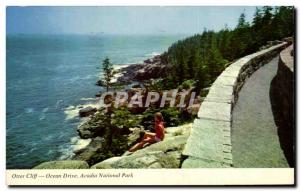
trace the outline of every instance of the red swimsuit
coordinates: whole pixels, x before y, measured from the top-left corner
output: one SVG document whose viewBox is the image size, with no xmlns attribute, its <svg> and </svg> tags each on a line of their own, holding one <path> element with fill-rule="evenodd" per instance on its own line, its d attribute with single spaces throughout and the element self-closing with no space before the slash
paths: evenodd
<svg viewBox="0 0 300 191">
<path fill-rule="evenodd" d="M 155 124 L 155 138 L 156 142 L 162 141 L 164 138 L 164 127 L 163 122 L 162 122 Z"/>
</svg>

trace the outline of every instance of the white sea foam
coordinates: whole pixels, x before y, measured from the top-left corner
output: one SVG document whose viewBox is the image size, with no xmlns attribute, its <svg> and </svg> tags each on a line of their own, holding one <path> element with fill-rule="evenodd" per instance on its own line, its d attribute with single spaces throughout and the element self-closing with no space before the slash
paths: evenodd
<svg viewBox="0 0 300 191">
<path fill-rule="evenodd" d="M 31 148 L 29 152 L 31 153 L 36 150 L 38 149 L 35 147 L 33 148 Z"/>
<path fill-rule="evenodd" d="M 73 151 L 77 151 L 86 147 L 91 141 L 91 139 L 81 139 L 78 137 L 73 137 L 72 139 L 71 137 L 71 142 Z"/>
<path fill-rule="evenodd" d="M 50 156 L 55 152 L 53 150 L 49 150 L 46 155 Z"/>
<path fill-rule="evenodd" d="M 68 120 L 76 118 L 78 115 L 79 109 L 74 106 L 70 106 L 66 108 L 64 112 L 66 116 L 66 118 L 64 119 Z"/>
<path fill-rule="evenodd" d="M 46 117 L 44 113 L 42 113 L 39 117 L 40 122 L 41 121 L 45 119 Z"/>
<path fill-rule="evenodd" d="M 59 150 L 60 153 L 62 153 L 60 157 L 59 156 L 59 160 L 63 160 L 71 158 L 74 154 L 70 144 L 63 144 L 65 145 L 60 145 L 58 150 Z"/>
<path fill-rule="evenodd" d="M 59 146 L 59 152 L 63 154 L 58 158 L 61 160 L 63 160 L 71 158 L 73 155 L 74 157 L 74 151 L 77 151 L 86 147 L 91 141 L 91 139 L 80 139 L 77 135 L 76 137 L 73 137 L 70 139 L 70 143 L 62 145 Z"/>
<path fill-rule="evenodd" d="M 117 73 L 116 73 L 111 80 L 112 83 L 116 83 L 118 78 L 124 75 L 122 74 L 124 73 L 119 73 L 121 72 Z"/>
<path fill-rule="evenodd" d="M 42 112 L 46 112 L 50 109 L 47 107 L 43 109 Z"/>
<path fill-rule="evenodd" d="M 120 69 L 128 67 L 130 64 L 135 64 L 133 63 L 127 63 L 129 64 L 125 64 L 113 65 L 114 70 L 120 70 Z"/>
<path fill-rule="evenodd" d="M 123 73 L 119 71 L 123 68 L 126 68 L 127 67 L 131 64 L 135 64 L 133 63 L 127 63 L 129 64 L 115 65 L 113 66 L 115 71 L 116 71 L 116 72 L 111 80 L 112 84 L 113 83 L 117 82 L 117 79 L 122 76 L 123 76 Z M 101 75 L 101 77 L 103 73 L 102 71 Z"/>
<path fill-rule="evenodd" d="M 56 103 L 55 107 L 58 108 L 59 108 L 60 104 L 64 101 L 62 100 L 58 100 Z"/>
<path fill-rule="evenodd" d="M 70 84 L 74 83 L 79 82 L 82 80 L 86 80 L 95 78 L 99 75 L 94 74 L 93 75 L 81 76 L 76 76 L 69 79 L 65 80 L 65 84 Z"/>
<path fill-rule="evenodd" d="M 97 99 L 95 98 L 82 98 L 79 100 L 86 101 L 95 101 Z"/>
<path fill-rule="evenodd" d="M 46 136 L 43 140 L 48 141 L 54 139 L 54 135 L 50 135 Z"/>
<path fill-rule="evenodd" d="M 25 113 L 30 113 L 34 112 L 34 108 L 25 108 Z"/>
<path fill-rule="evenodd" d="M 92 107 L 99 109 L 100 105 L 98 102 L 98 101 L 95 97 L 94 101 L 95 100 L 94 102 L 90 102 L 83 104 L 75 106 L 73 106 L 71 105 L 66 108 L 65 108 L 64 112 L 66 116 L 65 120 L 70 120 L 75 118 L 79 116 L 79 110 L 83 108 L 91 106 Z"/>
<path fill-rule="evenodd" d="M 153 52 L 149 54 L 147 54 L 144 56 L 150 57 L 157 56 L 161 54 L 157 52 Z"/>
<path fill-rule="evenodd" d="M 27 154 L 26 152 L 24 153 L 20 153 L 14 156 L 16 157 L 23 156 Z"/>
</svg>

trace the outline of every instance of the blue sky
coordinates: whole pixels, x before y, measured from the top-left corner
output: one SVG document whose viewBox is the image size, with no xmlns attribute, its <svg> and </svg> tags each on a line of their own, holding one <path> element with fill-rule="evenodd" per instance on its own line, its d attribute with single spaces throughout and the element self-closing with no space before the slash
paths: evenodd
<svg viewBox="0 0 300 191">
<path fill-rule="evenodd" d="M 255 11 L 255 7 L 201 7 L 118 7 L 7 7 L 7 34 L 14 34 L 20 33 L 27 34 L 92 34 L 96 33 L 115 34 L 158 34 L 162 33 L 171 34 L 192 34 L 202 32 L 204 28 L 217 31 L 222 28 L 227 24 L 229 28 L 235 27 L 239 16 L 242 12 L 245 12 L 247 20 L 251 21 Z"/>
</svg>

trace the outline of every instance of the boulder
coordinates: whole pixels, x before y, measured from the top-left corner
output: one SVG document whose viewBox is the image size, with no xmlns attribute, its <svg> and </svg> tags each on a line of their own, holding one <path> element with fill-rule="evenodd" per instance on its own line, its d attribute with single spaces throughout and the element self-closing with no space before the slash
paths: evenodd
<svg viewBox="0 0 300 191">
<path fill-rule="evenodd" d="M 141 69 L 140 69 L 137 71 L 135 76 L 134 79 L 144 81 L 142 80 L 147 80 L 155 78 L 160 78 L 164 76 L 166 76 L 167 72 L 167 65 L 162 64 L 159 62 L 155 63 L 151 63 L 146 65 Z"/>
<path fill-rule="evenodd" d="M 132 78 L 128 75 L 123 75 L 117 78 L 117 82 L 122 83 L 120 84 L 124 84 L 131 83 L 132 82 Z"/>
<path fill-rule="evenodd" d="M 86 117 L 92 115 L 96 112 L 97 112 L 97 108 L 96 108 L 89 106 L 85 108 L 79 110 L 79 116 L 82 117 Z"/>
<path fill-rule="evenodd" d="M 95 93 L 95 97 L 101 97 L 102 95 L 100 92 L 96 94 Z"/>
<path fill-rule="evenodd" d="M 77 127 L 77 131 L 80 138 L 85 139 L 94 138 L 98 136 L 102 136 L 104 135 L 106 130 L 105 115 L 101 113 L 97 113 L 91 117 L 92 118 Z"/>
<path fill-rule="evenodd" d="M 89 165 L 84 161 L 76 160 L 64 160 L 60 161 L 53 161 L 41 163 L 41 164 L 33 168 L 34 169 L 89 169 Z"/>
<path fill-rule="evenodd" d="M 180 125 L 182 126 L 172 127 L 166 128 L 165 131 L 166 135 L 165 133 L 166 141 L 169 138 L 178 136 L 183 135 L 189 135 L 190 133 L 190 131 L 192 127 L 192 123 L 187 123 L 189 124 Z"/>
<path fill-rule="evenodd" d="M 146 168 L 179 168 L 181 159 L 181 153 L 188 137 L 187 135 L 172 137 L 164 141 L 157 143 L 153 144 L 130 155 L 120 157 L 116 157 L 108 159 L 97 164 L 91 167 L 92 168 L 100 169 L 109 168 L 137 168 L 141 169 Z"/>
<path fill-rule="evenodd" d="M 128 144 L 130 146 L 132 146 L 137 143 L 137 142 L 140 138 L 141 137 L 140 134 L 143 130 L 144 132 L 144 129 L 142 128 L 130 128 L 131 133 L 129 134 L 127 138 Z"/>
<path fill-rule="evenodd" d="M 152 63 L 152 59 L 147 59 L 143 61 L 145 62 L 143 63 L 148 63 L 146 64 Z"/>
<path fill-rule="evenodd" d="M 131 87 L 133 88 L 142 88 L 140 84 L 136 84 Z"/>
<path fill-rule="evenodd" d="M 113 163 L 119 160 L 121 157 L 113 157 L 108 159 L 107 159 L 103 161 L 92 166 L 91 169 L 107 169 L 112 168 L 111 165 Z"/>
<path fill-rule="evenodd" d="M 101 149 L 102 149 L 104 140 L 100 137 L 95 137 L 97 138 L 92 139 L 90 143 L 84 148 L 76 151 L 74 151 L 75 156 L 72 157 L 73 160 L 79 160 L 87 162 L 89 164 L 93 164 L 94 160 L 94 156 L 96 155 L 98 150 Z"/>
<path fill-rule="evenodd" d="M 186 114 L 190 116 L 196 116 L 200 108 L 200 104 L 194 104 L 190 106 L 188 106 L 185 110 Z"/>
</svg>

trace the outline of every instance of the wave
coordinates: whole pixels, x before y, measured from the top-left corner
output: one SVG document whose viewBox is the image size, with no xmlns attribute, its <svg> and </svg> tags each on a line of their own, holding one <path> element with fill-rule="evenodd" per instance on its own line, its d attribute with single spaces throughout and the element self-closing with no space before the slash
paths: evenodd
<svg viewBox="0 0 300 191">
<path fill-rule="evenodd" d="M 70 159 L 73 155 L 74 157 L 74 151 L 77 151 L 84 148 L 91 143 L 91 139 L 81 139 L 77 136 L 71 138 L 69 143 L 59 146 L 59 151 L 61 154 L 62 155 L 58 158 L 61 160 Z"/>
<path fill-rule="evenodd" d="M 46 119 L 46 117 L 44 113 L 39 116 L 39 120 L 41 121 L 45 119 Z"/>
<path fill-rule="evenodd" d="M 76 137 L 72 137 L 71 139 L 71 143 L 73 151 L 77 151 L 84 148 L 88 145 L 90 144 L 91 140 L 92 139 L 80 139 L 77 135 Z"/>
<path fill-rule="evenodd" d="M 95 101 L 97 99 L 95 98 L 82 98 L 79 100 L 86 101 Z"/>
<path fill-rule="evenodd" d="M 79 110 L 83 108 L 88 107 L 90 106 L 98 109 L 100 108 L 100 104 L 99 104 L 97 99 L 95 97 L 95 102 L 90 102 L 83 104 L 82 104 L 75 106 L 71 105 L 65 108 L 64 112 L 66 116 L 65 120 L 71 120 L 79 116 Z"/>
<path fill-rule="evenodd" d="M 157 52 L 153 52 L 149 54 L 145 54 L 146 57 L 152 57 L 160 55 L 162 53 Z"/>
<path fill-rule="evenodd" d="M 46 154 L 46 155 L 51 156 L 53 155 L 54 151 L 55 150 L 49 150 Z"/>
<path fill-rule="evenodd" d="M 23 156 L 29 154 L 25 152 L 24 153 L 20 153 L 15 155 L 15 157 Z"/>
<path fill-rule="evenodd" d="M 46 118 L 46 114 L 45 113 L 50 109 L 47 107 L 43 109 L 42 108 L 42 112 L 39 116 L 39 121 L 45 120 Z"/>
<path fill-rule="evenodd" d="M 47 107 L 43 109 L 42 112 L 44 112 L 44 113 L 48 111 L 50 109 Z"/>
<path fill-rule="evenodd" d="M 43 140 L 45 141 L 49 141 L 55 138 L 53 134 L 46 136 Z"/>
<path fill-rule="evenodd" d="M 58 109 L 63 101 L 64 100 L 58 100 L 55 105 L 56 109 Z"/>
<path fill-rule="evenodd" d="M 113 65 L 114 70 L 119 70 L 123 68 L 125 68 L 132 64 L 135 64 L 133 63 L 125 63 L 127 64 L 123 64 Z"/>
<path fill-rule="evenodd" d="M 92 79 L 97 77 L 99 75 L 94 74 L 93 75 L 89 75 L 81 77 L 82 76 L 76 76 L 72 78 L 66 80 L 67 85 L 68 83 L 72 83 L 83 80 L 87 80 Z"/>
<path fill-rule="evenodd" d="M 38 148 L 34 147 L 30 149 L 29 153 L 33 153 L 33 151 L 38 150 L 36 149 Z"/>
<path fill-rule="evenodd" d="M 33 113 L 34 112 L 34 108 L 25 108 L 25 113 Z"/>
<path fill-rule="evenodd" d="M 59 158 L 59 160 L 65 160 L 71 158 L 74 154 L 70 144 L 66 144 L 64 145 L 60 145 L 58 149 L 58 150 L 61 154 Z"/>
</svg>

